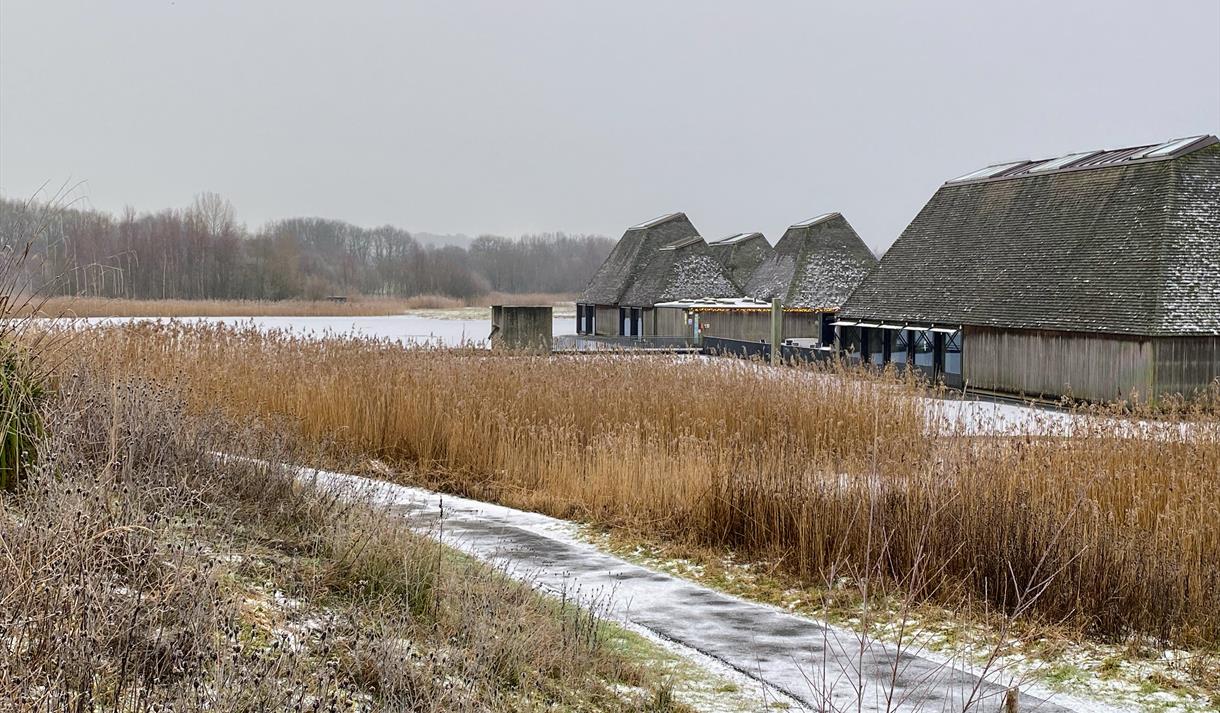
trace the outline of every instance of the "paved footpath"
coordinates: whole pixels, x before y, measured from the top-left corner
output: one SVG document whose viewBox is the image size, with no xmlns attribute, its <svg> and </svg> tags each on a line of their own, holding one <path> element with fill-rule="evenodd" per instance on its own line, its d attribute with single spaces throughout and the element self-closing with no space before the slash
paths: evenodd
<svg viewBox="0 0 1220 713">
<path fill-rule="evenodd" d="M 790 614 L 771 606 L 749 602 L 616 558 L 577 538 L 572 523 L 529 512 L 338 473 L 303 470 L 302 477 L 316 477 L 321 486 L 370 492 L 375 499 L 404 511 L 433 535 L 440 529 L 445 543 L 498 566 L 546 591 L 560 593 L 587 606 L 602 606 L 611 620 L 622 622 L 664 641 L 709 657 L 783 695 L 775 696 L 817 711 L 958 712 L 965 710 L 978 711 L 1002 711 L 1003 684 L 985 680 L 947 664 L 872 641 L 862 647 L 857 634 Z M 1021 693 L 1018 710 L 1051 713 L 1080 710 L 1105 710 L 1097 706 Z"/>
</svg>

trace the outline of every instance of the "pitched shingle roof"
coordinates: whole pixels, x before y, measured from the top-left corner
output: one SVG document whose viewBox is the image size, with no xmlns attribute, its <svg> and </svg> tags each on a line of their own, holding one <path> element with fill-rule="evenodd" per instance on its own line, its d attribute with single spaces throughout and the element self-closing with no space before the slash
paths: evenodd
<svg viewBox="0 0 1220 713">
<path fill-rule="evenodd" d="M 955 324 L 1145 335 L 1220 334 L 1220 144 L 1203 141 L 1161 158 L 1125 160 L 1044 173 L 1021 171 L 1015 176 L 946 183 L 929 201 L 842 308 L 840 316 L 901 322 Z M 1118 156 L 1123 150 L 1103 153 Z"/>
<path fill-rule="evenodd" d="M 762 233 L 754 232 L 750 233 L 741 233 L 709 243 L 710 253 L 728 269 L 732 278 L 739 284 L 745 284 L 760 264 L 773 254 L 773 249 Z"/>
<path fill-rule="evenodd" d="M 877 261 L 875 257 L 844 217 L 838 213 L 828 213 L 791 226 L 776 245 L 772 255 L 760 264 L 743 288 L 746 295 L 766 301 L 779 296 L 785 307 L 835 310 L 843 303 Z"/>
<path fill-rule="evenodd" d="M 741 295 L 740 287 L 732 280 L 727 269 L 712 255 L 707 244 L 699 237 L 683 239 L 658 250 L 640 264 L 630 285 L 620 299 L 620 305 L 637 307 L 649 307 L 662 302 L 713 295 L 720 297 L 735 297 Z"/>
<path fill-rule="evenodd" d="M 590 281 L 581 298 L 583 303 L 612 305 L 617 304 L 645 263 L 662 247 L 688 237 L 697 236 L 698 232 L 684 213 L 672 213 L 632 227 L 628 229 Z"/>
<path fill-rule="evenodd" d="M 659 302 L 710 295 L 731 297 L 741 295 L 739 286 L 731 279 L 728 269 L 713 257 L 706 243 L 683 213 L 674 213 L 629 228 L 590 282 L 581 298 L 583 303 L 643 307 L 650 307 Z"/>
</svg>

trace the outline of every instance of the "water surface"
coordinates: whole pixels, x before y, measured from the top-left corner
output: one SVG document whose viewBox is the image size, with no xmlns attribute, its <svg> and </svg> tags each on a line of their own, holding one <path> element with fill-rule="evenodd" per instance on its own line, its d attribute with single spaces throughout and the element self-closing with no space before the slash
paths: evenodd
<svg viewBox="0 0 1220 713">
<path fill-rule="evenodd" d="M 184 323 L 221 323 L 229 325 L 253 325 L 263 331 L 282 330 L 309 337 L 320 337 L 328 335 L 345 335 L 386 339 L 407 344 L 426 344 L 452 346 L 467 344 L 486 346 L 491 328 L 490 315 L 485 319 L 456 319 L 413 315 L 300 317 L 294 316 L 233 317 L 184 317 L 173 320 Z M 169 322 L 169 318 L 147 317 L 99 317 L 78 320 L 89 325 L 118 324 L 148 321 Z M 553 321 L 554 335 L 572 334 L 576 321 L 569 317 L 556 317 Z"/>
</svg>

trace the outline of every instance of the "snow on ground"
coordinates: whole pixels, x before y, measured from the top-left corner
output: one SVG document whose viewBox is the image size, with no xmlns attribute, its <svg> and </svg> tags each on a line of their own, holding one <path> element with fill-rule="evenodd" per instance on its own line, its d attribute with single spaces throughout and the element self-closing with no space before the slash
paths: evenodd
<svg viewBox="0 0 1220 713">
<path fill-rule="evenodd" d="M 971 436 L 1017 436 L 1021 435 L 1063 437 L 1086 434 L 1099 434 L 1174 439 L 1189 435 L 1195 427 L 1189 423 L 1136 420 L 1077 413 L 1025 404 L 995 402 L 956 393 L 948 393 L 942 398 L 922 396 L 916 398 L 925 411 L 930 429 L 941 433 Z M 757 375 L 762 378 L 781 379 L 791 383 L 795 394 L 799 391 L 801 383 L 813 380 L 837 380 L 849 389 L 900 388 L 854 378 L 848 374 L 831 373 L 810 368 L 774 367 L 760 361 L 701 355 L 683 355 L 668 357 L 677 360 L 699 361 L 718 368 Z"/>
<path fill-rule="evenodd" d="M 1014 631 L 995 665 L 1018 680 L 1037 681 L 1055 691 L 1134 710 L 1155 710 L 1161 713 L 1203 713 L 1216 710 L 1211 694 L 1198 687 L 1206 673 L 1188 674 L 1187 669 L 1204 664 L 1199 653 L 1134 647 L 1127 643 L 1072 642 Z M 771 576 L 775 562 L 738 562 L 730 553 L 695 561 L 669 553 L 664 546 L 619 539 L 606 532 L 587 526 L 580 528 L 581 537 L 603 550 L 622 556 L 628 561 L 753 600 L 765 601 L 780 608 L 814 620 L 858 627 L 862 608 L 858 603 L 848 607 L 834 606 L 833 600 L 858 595 L 858 584 L 844 578 L 835 584 L 835 590 L 791 588 L 791 582 Z M 902 602 L 877 598 L 867 608 L 870 634 L 891 644 L 903 641 L 916 644 L 928 656 L 943 661 L 970 660 L 979 665 L 991 655 L 997 642 L 996 631 L 983 622 L 961 617 L 959 612 L 928 605 L 905 611 Z"/>
<path fill-rule="evenodd" d="M 792 614 L 773 606 L 744 600 L 610 556 L 582 539 L 575 524 L 510 508 L 332 472 L 302 470 L 302 476 L 328 487 L 373 497 L 375 501 L 399 509 L 431 533 L 442 532 L 446 543 L 493 564 L 547 592 L 560 593 L 585 605 L 601 606 L 609 618 L 694 655 L 710 658 L 725 670 L 733 670 L 777 701 L 812 709 L 832 705 L 867 711 L 959 710 L 976 685 L 986 698 L 985 709 L 995 707 L 1005 688 L 1014 681 L 1003 672 L 982 672 L 967 661 L 953 660 L 926 651 L 907 649 L 898 656 L 892 647 L 852 631 Z M 1104 704 L 1069 698 L 1039 687 L 1022 684 L 1021 709 L 1049 712 L 1122 710 Z"/>
</svg>

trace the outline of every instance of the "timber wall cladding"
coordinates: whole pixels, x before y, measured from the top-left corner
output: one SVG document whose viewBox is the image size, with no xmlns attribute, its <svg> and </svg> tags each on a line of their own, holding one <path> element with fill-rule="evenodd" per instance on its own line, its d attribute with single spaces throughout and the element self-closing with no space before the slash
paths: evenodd
<svg viewBox="0 0 1220 713">
<path fill-rule="evenodd" d="M 1220 377 L 1220 336 L 1200 336 L 1196 337 L 1165 337 L 1154 340 L 1155 384 L 1158 396 L 1180 393 L 1188 396 L 1208 388 L 1211 383 Z"/>
<path fill-rule="evenodd" d="M 1084 334 L 1066 332 L 1005 330 L 966 326 L 963 360 L 965 379 L 970 387 L 1036 396 L 1057 396 L 1065 394 L 1089 400 L 1110 400 L 1129 397 L 1135 392 L 1146 398 L 1153 396 L 1154 348 L 1150 338 Z"/>
<path fill-rule="evenodd" d="M 648 311 L 655 315 L 652 336 L 663 336 L 678 337 L 689 336 L 692 332 L 692 328 L 687 324 L 685 311 L 679 308 L 658 308 Z"/>
<path fill-rule="evenodd" d="M 595 334 L 601 336 L 617 336 L 620 327 L 618 307 L 597 306 L 595 313 Z"/>
<path fill-rule="evenodd" d="M 700 322 L 709 326 L 703 331 L 705 335 L 745 341 L 753 341 L 770 340 L 770 323 L 771 317 L 769 312 L 706 312 L 699 315 Z M 821 314 L 812 313 L 785 313 L 783 317 L 782 332 L 783 338 L 817 338 L 820 334 Z"/>
</svg>

